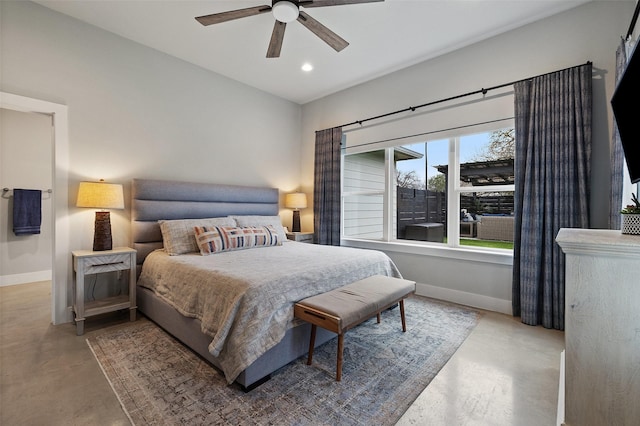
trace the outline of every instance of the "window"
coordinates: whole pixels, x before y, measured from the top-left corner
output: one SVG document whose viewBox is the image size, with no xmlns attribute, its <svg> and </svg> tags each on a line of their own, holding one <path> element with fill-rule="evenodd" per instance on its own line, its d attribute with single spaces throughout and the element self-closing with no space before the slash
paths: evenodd
<svg viewBox="0 0 640 426">
<path fill-rule="evenodd" d="M 382 148 L 344 155 L 343 170 L 343 237 L 387 241 L 420 241 L 431 244 L 455 247 L 469 246 L 499 249 L 513 249 L 514 128 L 505 128 L 492 131 Z"/>
</svg>

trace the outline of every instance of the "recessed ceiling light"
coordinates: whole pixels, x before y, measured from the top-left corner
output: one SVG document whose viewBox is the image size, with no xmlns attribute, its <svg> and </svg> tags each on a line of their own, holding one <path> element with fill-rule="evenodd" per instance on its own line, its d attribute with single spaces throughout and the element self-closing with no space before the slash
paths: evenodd
<svg viewBox="0 0 640 426">
<path fill-rule="evenodd" d="M 312 71 L 313 70 L 313 66 L 309 63 L 304 63 L 301 68 L 303 71 L 308 72 Z"/>
</svg>

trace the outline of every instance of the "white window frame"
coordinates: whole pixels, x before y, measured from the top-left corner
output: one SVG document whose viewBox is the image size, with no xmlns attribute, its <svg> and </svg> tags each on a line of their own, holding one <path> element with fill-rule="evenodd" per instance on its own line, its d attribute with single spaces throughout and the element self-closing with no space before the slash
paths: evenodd
<svg viewBox="0 0 640 426">
<path fill-rule="evenodd" d="M 402 240 L 394 238 L 394 205 L 392 197 L 394 193 L 395 173 L 393 158 L 395 147 L 385 147 L 385 187 L 383 207 L 383 236 L 381 240 L 369 239 L 362 239 L 344 236 L 344 223 L 341 227 L 342 245 L 356 247 L 375 249 L 391 252 L 417 254 L 499 264 L 512 265 L 513 261 L 513 251 L 509 250 L 478 247 L 460 246 L 460 197 L 462 193 L 515 191 L 515 185 L 468 186 L 464 187 L 460 185 L 460 141 L 463 135 L 446 138 L 449 142 L 449 153 L 448 157 L 450 174 L 447 183 L 447 244 L 408 240 Z M 343 197 L 350 195 L 345 193 Z"/>
<path fill-rule="evenodd" d="M 447 219 L 448 227 L 447 231 L 448 239 L 448 244 L 453 247 L 462 247 L 459 242 L 460 240 L 460 219 L 459 215 L 460 209 L 460 198 L 462 193 L 487 192 L 515 192 L 515 184 L 505 185 L 467 186 L 464 187 L 460 185 L 460 171 L 461 169 L 459 160 L 461 136 L 457 136 L 449 139 L 449 164 L 453 164 L 453 179 L 449 179 L 448 186 L 449 193 L 456 196 L 449 196 L 447 200 L 448 209 L 447 212 Z M 477 250 L 487 250 L 487 248 L 480 248 Z M 508 252 L 508 250 L 496 249 L 501 251 Z"/>
</svg>

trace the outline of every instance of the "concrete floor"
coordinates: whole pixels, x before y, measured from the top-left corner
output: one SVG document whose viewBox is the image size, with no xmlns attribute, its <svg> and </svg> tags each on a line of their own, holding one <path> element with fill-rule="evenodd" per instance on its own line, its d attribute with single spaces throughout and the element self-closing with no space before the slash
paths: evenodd
<svg viewBox="0 0 640 426">
<path fill-rule="evenodd" d="M 42 282 L 0 288 L 0 425 L 128 425 L 129 421 L 84 339 L 108 327 L 128 321 L 128 313 L 113 313 L 86 321 L 84 336 L 76 336 L 74 324 L 50 325 L 50 282 Z M 556 411 L 560 353 L 564 347 L 564 333 L 528 326 L 509 316 L 487 312 L 467 340 L 400 420 L 397 425 L 500 425 L 555 425 Z"/>
</svg>

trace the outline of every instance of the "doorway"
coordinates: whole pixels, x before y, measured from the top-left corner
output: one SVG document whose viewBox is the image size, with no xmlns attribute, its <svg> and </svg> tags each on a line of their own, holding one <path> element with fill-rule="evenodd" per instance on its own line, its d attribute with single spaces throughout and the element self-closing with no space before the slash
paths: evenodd
<svg viewBox="0 0 640 426">
<path fill-rule="evenodd" d="M 50 115 L 12 110 L 0 108 L 0 186 L 2 190 L 0 222 L 0 286 L 11 285 L 40 281 L 50 281 L 52 277 L 53 251 L 53 221 L 52 202 L 53 166 L 52 119 Z M 26 189 L 37 189 L 41 191 L 41 221 L 39 234 L 15 235 L 13 231 L 15 191 L 19 188 Z"/>
<path fill-rule="evenodd" d="M 33 113 L 46 116 L 51 126 L 50 140 L 52 144 L 49 151 L 51 164 L 50 182 L 52 191 L 48 200 L 42 200 L 50 202 L 50 221 L 48 225 L 52 230 L 50 249 L 51 280 L 52 290 L 51 304 L 52 324 L 58 324 L 72 321 L 70 294 L 70 284 L 72 280 L 70 268 L 69 230 L 68 211 L 68 170 L 69 166 L 68 139 L 68 111 L 67 106 L 50 102 L 4 92 L 0 92 L 0 108 L 10 112 Z"/>
</svg>

